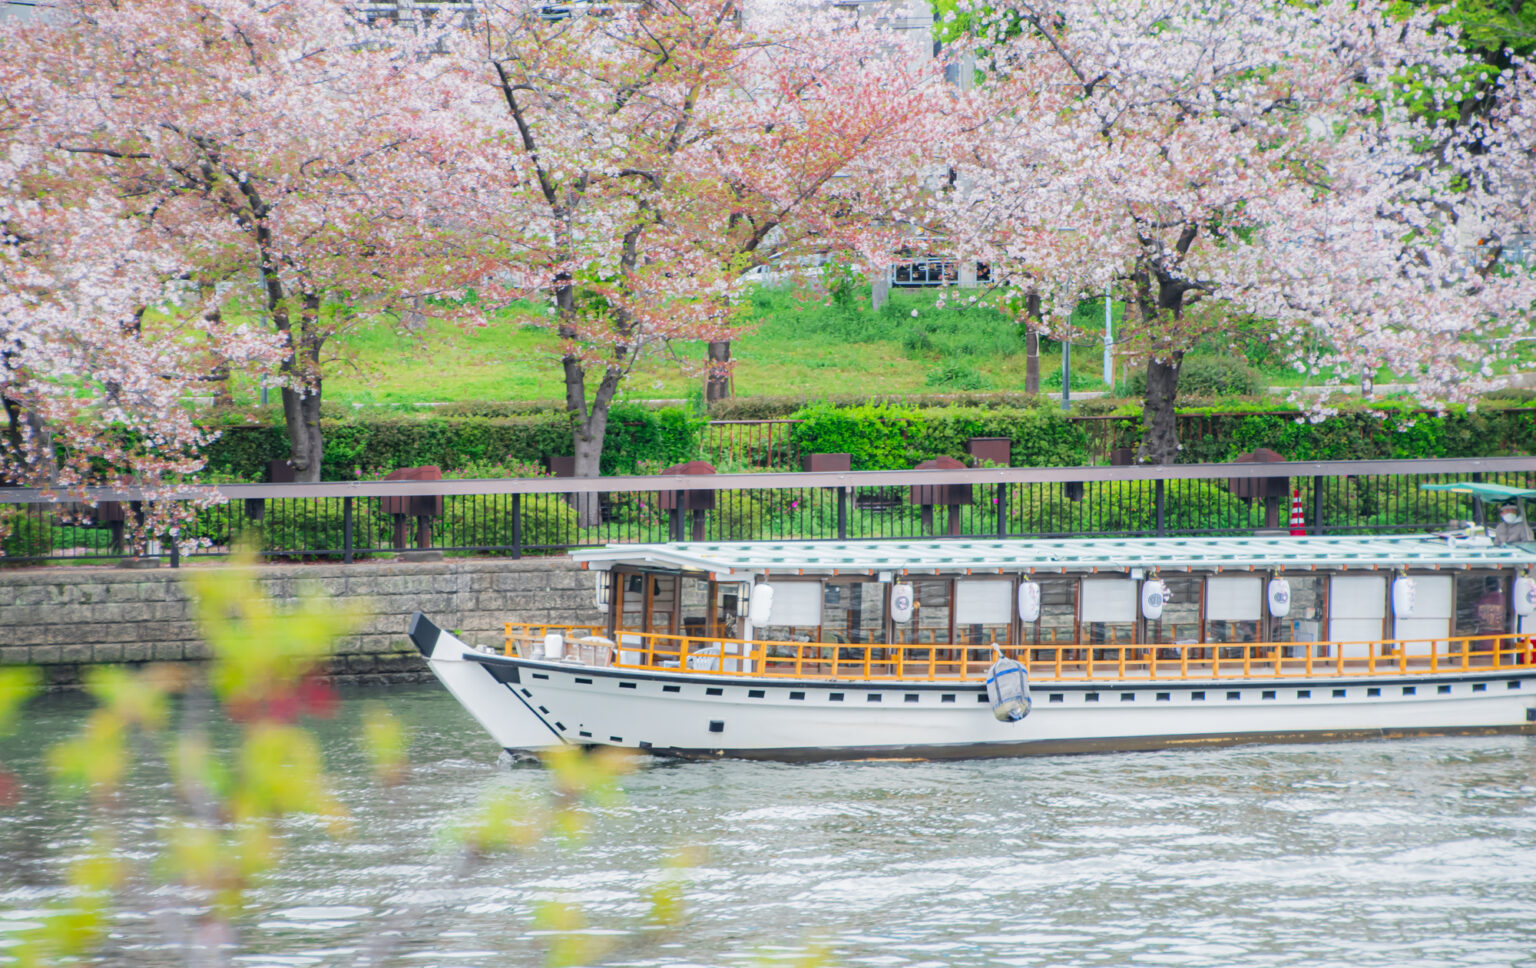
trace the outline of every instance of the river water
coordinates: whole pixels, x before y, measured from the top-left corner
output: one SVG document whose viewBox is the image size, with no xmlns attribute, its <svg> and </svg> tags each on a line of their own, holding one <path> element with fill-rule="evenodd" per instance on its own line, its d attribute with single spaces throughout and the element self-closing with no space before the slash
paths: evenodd
<svg viewBox="0 0 1536 968">
<path fill-rule="evenodd" d="M 285 966 L 375 964 L 451 968 L 543 964 L 550 937 L 531 920 L 535 904 L 556 899 L 582 907 L 590 936 L 612 946 L 607 964 L 721 966 L 800 963 L 809 950 L 825 964 L 884 966 L 1042 965 L 1536 966 L 1536 737 L 1460 738 L 947 763 L 782 765 L 740 762 L 649 763 L 622 781 L 624 800 L 603 812 L 583 846 L 542 845 L 468 865 L 445 831 L 491 794 L 543 790 L 549 776 L 540 768 L 498 765 L 496 747 L 452 700 L 435 685 L 349 690 L 337 718 L 317 724 L 336 792 L 353 813 L 355 829 L 339 843 L 306 821 L 288 834 L 286 863 L 247 898 L 236 964 Z M 0 946 L 55 895 L 65 861 L 86 848 L 86 807 L 46 792 L 42 747 L 78 727 L 87 707 L 80 697 L 51 697 L 34 704 L 22 734 L 0 742 L 0 760 L 23 780 L 21 800 L 0 811 Z M 359 699 L 384 697 L 412 730 L 412 771 L 402 786 L 375 787 L 356 739 Z M 186 957 L 166 945 L 148 908 L 173 905 L 175 896 L 159 891 L 118 916 L 109 964 L 181 965 Z M 125 808 L 126 855 L 145 858 L 170 797 L 164 781 L 146 772 Z M 685 877 L 685 921 L 670 933 L 641 927 L 659 870 L 681 851 L 695 858 Z"/>
</svg>

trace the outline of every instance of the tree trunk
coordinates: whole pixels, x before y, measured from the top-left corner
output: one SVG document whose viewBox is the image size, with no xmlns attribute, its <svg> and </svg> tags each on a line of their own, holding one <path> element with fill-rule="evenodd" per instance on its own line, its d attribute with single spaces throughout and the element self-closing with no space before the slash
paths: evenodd
<svg viewBox="0 0 1536 968">
<path fill-rule="evenodd" d="M 731 395 L 729 363 L 730 359 L 730 341 L 710 341 L 707 345 L 708 366 L 705 385 L 705 405 L 726 399 Z"/>
<path fill-rule="evenodd" d="M 1026 340 L 1025 393 L 1038 396 L 1040 388 L 1039 359 L 1039 328 L 1041 312 L 1039 293 L 1030 293 L 1026 298 L 1025 309 L 1028 318 Z"/>
<path fill-rule="evenodd" d="M 1038 395 L 1040 386 L 1039 358 L 1039 336 L 1037 332 L 1031 331 L 1027 334 L 1026 342 L 1025 393 L 1032 395 Z"/>
<path fill-rule="evenodd" d="M 288 374 L 299 376 L 299 387 L 283 387 L 282 396 L 285 424 L 290 443 L 290 464 L 294 469 L 296 482 L 320 482 L 323 457 L 323 440 L 320 423 L 323 382 L 320 366 L 320 353 L 325 335 L 319 331 L 319 297 L 307 294 L 304 298 L 304 310 L 297 332 L 289 331 L 292 353 L 283 368 Z"/>
<path fill-rule="evenodd" d="M 1175 401 L 1183 351 L 1173 351 L 1167 359 L 1152 358 L 1148 360 L 1146 394 L 1144 399 L 1142 440 L 1138 455 L 1140 462 L 1154 464 L 1171 464 L 1176 462 L 1179 449 L 1177 435 Z"/>
<path fill-rule="evenodd" d="M 323 451 L 323 441 L 320 425 L 320 387 L 317 379 L 315 387 L 295 390 L 286 386 L 281 390 L 286 428 L 290 443 L 291 454 L 289 461 L 295 472 L 295 481 L 302 482 L 320 482 Z"/>
</svg>

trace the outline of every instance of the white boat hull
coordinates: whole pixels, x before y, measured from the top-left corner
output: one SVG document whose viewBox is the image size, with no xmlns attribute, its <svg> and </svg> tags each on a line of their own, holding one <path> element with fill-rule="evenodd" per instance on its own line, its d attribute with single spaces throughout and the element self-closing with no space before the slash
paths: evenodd
<svg viewBox="0 0 1536 968">
<path fill-rule="evenodd" d="M 662 755 L 786 759 L 985 757 L 1263 742 L 1304 742 L 1402 736 L 1536 731 L 1536 669 L 1498 670 L 1395 677 L 1044 683 L 1032 689 L 1033 711 L 1024 721 L 1009 724 L 995 720 L 981 683 L 813 681 L 600 668 L 567 661 L 541 661 L 478 652 L 435 628 L 435 642 L 424 651 L 434 672 L 503 748 L 517 750 L 568 744 L 618 746 Z"/>
</svg>

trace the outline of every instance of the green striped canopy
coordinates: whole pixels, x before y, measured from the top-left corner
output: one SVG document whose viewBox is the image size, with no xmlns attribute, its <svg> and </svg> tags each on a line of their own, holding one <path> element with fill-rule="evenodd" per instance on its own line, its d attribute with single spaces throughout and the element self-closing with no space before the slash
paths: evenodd
<svg viewBox="0 0 1536 968">
<path fill-rule="evenodd" d="M 1438 491 L 1469 495 L 1486 502 L 1502 501 L 1519 498 L 1536 498 L 1536 489 L 1522 489 L 1499 484 L 1474 482 L 1459 482 L 1442 484 L 1421 484 L 1421 490 Z"/>
</svg>

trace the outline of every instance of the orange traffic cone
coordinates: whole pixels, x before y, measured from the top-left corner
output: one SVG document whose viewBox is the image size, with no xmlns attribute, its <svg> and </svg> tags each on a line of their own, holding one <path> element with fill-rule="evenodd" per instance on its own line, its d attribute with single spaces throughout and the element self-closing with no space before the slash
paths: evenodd
<svg viewBox="0 0 1536 968">
<path fill-rule="evenodd" d="M 1293 496 L 1290 517 L 1290 536 L 1304 536 L 1306 532 L 1302 501 L 1299 489 L 1293 489 Z"/>
</svg>

